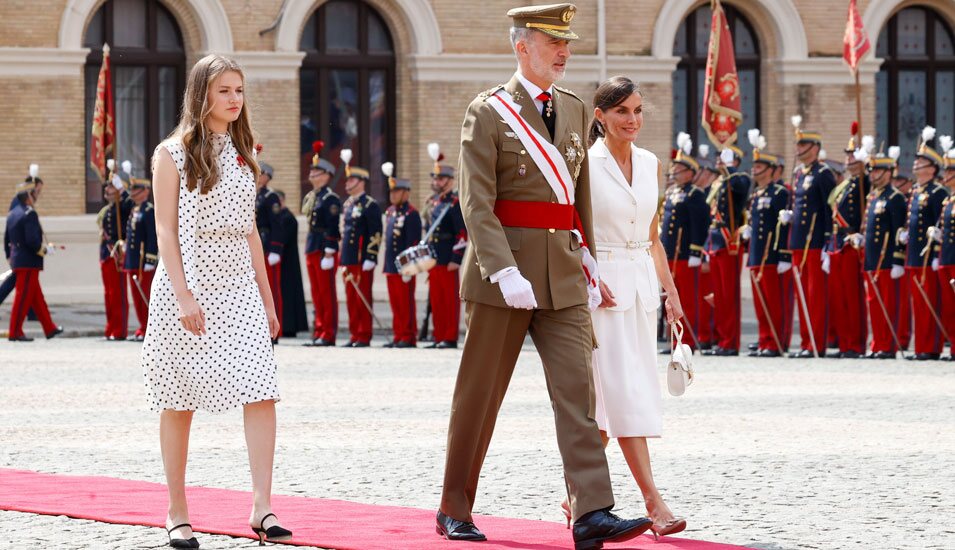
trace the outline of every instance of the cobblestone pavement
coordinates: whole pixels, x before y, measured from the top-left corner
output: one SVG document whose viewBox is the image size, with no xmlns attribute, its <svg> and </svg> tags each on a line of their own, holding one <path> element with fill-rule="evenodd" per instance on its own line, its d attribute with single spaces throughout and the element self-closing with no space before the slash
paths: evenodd
<svg viewBox="0 0 955 550">
<path fill-rule="evenodd" d="M 665 438 L 651 443 L 656 479 L 674 512 L 689 517 L 688 537 L 770 549 L 857 549 L 955 549 L 955 364 L 737 358 L 697 358 L 697 380 L 683 398 L 666 397 Z M 439 496 L 449 404 L 460 351 L 304 348 L 285 340 L 276 349 L 280 367 L 279 435 L 274 483 L 278 493 L 435 508 Z M 0 442 L 0 466 L 54 473 L 102 475 L 162 482 L 157 417 L 145 409 L 137 344 L 104 342 L 93 339 L 66 339 L 21 344 L 0 342 Z M 563 486 L 551 412 L 539 361 L 529 346 L 518 364 L 487 459 L 476 512 L 559 521 Z M 0 548 L 158 548 L 166 541 L 161 530 L 0 511 Z M 200 414 L 195 417 L 188 483 L 245 490 L 249 485 L 240 411 L 220 415 Z M 642 516 L 642 500 L 617 448 L 608 450 L 620 514 Z M 201 534 L 203 549 L 252 548 L 254 541 Z"/>
</svg>

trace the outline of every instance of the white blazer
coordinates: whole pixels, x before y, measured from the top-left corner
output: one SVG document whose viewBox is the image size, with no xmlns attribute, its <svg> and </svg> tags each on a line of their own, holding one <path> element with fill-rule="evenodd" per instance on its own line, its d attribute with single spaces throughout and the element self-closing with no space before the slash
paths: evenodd
<svg viewBox="0 0 955 550">
<path fill-rule="evenodd" d="M 657 210 L 659 193 L 658 176 L 659 160 L 651 152 L 631 145 L 632 165 L 632 186 L 626 179 L 601 138 L 589 150 L 590 159 L 589 168 L 596 253 L 600 276 L 614 294 L 618 305 L 610 309 L 614 311 L 626 311 L 639 303 L 647 313 L 660 307 L 659 284 L 653 262 L 648 250 L 649 244 L 650 225 Z"/>
</svg>

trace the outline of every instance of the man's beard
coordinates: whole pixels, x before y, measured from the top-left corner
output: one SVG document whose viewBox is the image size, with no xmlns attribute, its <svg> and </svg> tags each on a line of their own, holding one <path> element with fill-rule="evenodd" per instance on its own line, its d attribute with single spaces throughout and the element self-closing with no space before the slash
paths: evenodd
<svg viewBox="0 0 955 550">
<path fill-rule="evenodd" d="M 553 83 L 561 80 L 564 76 L 566 70 L 554 68 L 553 64 L 547 62 L 538 58 L 531 57 L 531 67 L 534 72 L 539 75 L 546 78 Z"/>
</svg>

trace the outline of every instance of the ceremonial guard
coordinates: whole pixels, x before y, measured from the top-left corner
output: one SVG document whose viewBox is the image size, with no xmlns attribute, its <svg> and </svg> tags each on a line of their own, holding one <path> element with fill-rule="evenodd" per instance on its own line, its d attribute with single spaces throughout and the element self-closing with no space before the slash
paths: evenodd
<svg viewBox="0 0 955 550">
<path fill-rule="evenodd" d="M 717 345 L 706 354 L 722 356 L 735 356 L 739 354 L 741 313 L 740 300 L 740 277 L 742 258 L 738 230 L 744 223 L 744 213 L 751 185 L 749 176 L 739 170 L 742 154 L 741 149 L 728 144 L 721 152 L 716 165 L 722 174 L 721 178 L 712 185 L 707 196 L 707 203 L 710 209 L 710 223 L 706 246 L 706 254 L 709 260 L 713 283 L 714 315 Z"/>
<path fill-rule="evenodd" d="M 367 169 L 349 166 L 353 151 L 344 148 L 340 154 L 345 167 L 345 189 L 349 196 L 343 206 L 341 256 L 340 260 L 349 319 L 350 340 L 343 347 L 369 347 L 372 336 L 373 303 L 372 290 L 373 278 L 382 239 L 382 215 L 380 207 L 374 199 L 365 193 L 365 188 L 370 179 L 370 174 Z"/>
<path fill-rule="evenodd" d="M 910 290 L 907 280 L 903 280 L 898 286 L 899 316 L 899 321 L 897 325 L 900 344 L 903 351 L 908 351 L 912 334 L 912 303 Z M 910 174 L 900 166 L 896 168 L 891 184 L 905 197 L 907 206 L 911 198 L 914 182 Z"/>
<path fill-rule="evenodd" d="M 415 294 L 416 276 L 400 274 L 396 262 L 399 254 L 420 242 L 422 233 L 422 223 L 420 214 L 409 202 L 411 187 L 410 180 L 393 177 L 394 165 L 389 162 L 381 167 L 388 181 L 390 205 L 385 214 L 384 251 L 384 262 L 383 271 L 386 277 L 389 298 L 393 319 L 393 340 L 383 346 L 389 348 L 415 348 L 417 335 Z"/>
<path fill-rule="evenodd" d="M 302 211 L 307 217 L 308 229 L 305 252 L 307 272 L 310 282 L 312 300 L 315 311 L 312 346 L 334 346 L 338 327 L 338 307 L 336 277 L 338 266 L 338 254 L 341 235 L 339 224 L 342 206 L 340 198 L 329 185 L 335 173 L 335 166 L 329 161 L 319 156 L 324 144 L 321 140 L 313 143 L 313 155 L 308 179 L 314 188 L 304 197 Z"/>
<path fill-rule="evenodd" d="M 916 182 L 909 205 L 906 227 L 898 232 L 898 243 L 906 246 L 906 274 L 909 284 L 914 322 L 914 353 L 906 358 L 917 360 L 939 359 L 943 343 L 938 319 L 941 297 L 937 276 L 932 272 L 938 268 L 938 243 L 927 236 L 929 228 L 938 224 L 941 216 L 943 202 L 948 196 L 948 191 L 935 181 L 941 174 L 944 164 L 942 156 L 927 144 L 935 138 L 935 129 L 929 126 L 922 130 L 921 141 L 912 167 Z"/>
<path fill-rule="evenodd" d="M 699 293 L 702 298 L 698 312 L 699 326 L 693 327 L 696 332 L 702 350 L 710 350 L 716 343 L 716 336 L 714 322 L 714 292 L 713 275 L 708 256 L 704 255 L 699 275 Z M 710 158 L 711 148 L 706 144 L 700 144 L 698 148 L 698 155 L 697 159 L 700 169 L 693 183 L 707 195 L 712 185 L 722 174 L 714 159 Z M 681 297 L 681 301 L 689 298 Z M 661 329 L 658 334 L 664 334 Z"/>
<path fill-rule="evenodd" d="M 147 324 L 149 299 L 151 286 L 158 260 L 158 246 L 154 205 L 148 201 L 152 182 L 148 179 L 129 177 L 130 198 L 134 204 L 127 222 L 124 259 L 124 270 L 127 284 L 132 294 L 132 300 L 139 325 L 133 336 L 137 342 L 144 339 Z"/>
<path fill-rule="evenodd" d="M 671 264 L 671 270 L 688 324 L 684 332 L 683 341 L 694 349 L 698 349 L 696 330 L 700 325 L 700 310 L 704 307 L 699 290 L 700 269 L 703 263 L 704 247 L 710 222 L 710 216 L 703 191 L 692 184 L 701 167 L 692 155 L 692 142 L 687 134 L 681 132 L 678 137 L 678 149 L 668 172 L 669 188 L 666 193 L 661 231 L 661 240 Z"/>
<path fill-rule="evenodd" d="M 822 250 L 830 233 L 828 224 L 832 215 L 827 200 L 836 185 L 833 173 L 819 158 L 822 141 L 821 133 L 801 131 L 801 117 L 797 115 L 791 119 L 795 128 L 797 157 L 801 164 L 796 168 L 791 200 L 792 209 L 781 211 L 779 222 L 791 225 L 789 232 L 789 248 L 792 254 L 794 283 L 799 314 L 801 342 L 800 351 L 792 356 L 804 358 L 824 356 L 828 333 L 827 320 L 828 294 L 826 276 L 822 266 Z"/>
<path fill-rule="evenodd" d="M 847 235 L 861 233 L 866 197 L 870 188 L 870 181 L 866 171 L 869 159 L 874 150 L 874 137 L 862 136 L 860 148 L 856 148 L 855 138 L 851 138 L 846 148 L 848 177 L 840 182 L 829 195 L 828 202 L 832 212 L 830 237 L 826 243 L 823 259 L 823 269 L 828 275 L 830 295 L 838 298 L 830 302 L 829 315 L 829 325 L 834 330 L 839 351 L 829 356 L 839 358 L 858 358 L 864 354 L 867 337 L 866 309 L 862 279 L 862 250 L 849 245 Z M 858 125 L 853 123 L 852 136 L 858 135 Z"/>
<path fill-rule="evenodd" d="M 255 202 L 255 222 L 263 247 L 266 260 L 266 270 L 277 316 L 281 324 L 283 317 L 283 305 L 280 287 L 281 277 L 281 258 L 285 240 L 281 220 L 281 201 L 277 193 L 268 187 L 272 179 L 274 171 L 270 165 L 264 162 L 259 162 L 261 172 L 256 182 L 257 191 Z M 261 146 L 256 144 L 256 150 L 261 152 Z M 272 341 L 277 344 L 278 337 Z"/>
<path fill-rule="evenodd" d="M 870 178 L 872 189 L 868 195 L 863 235 L 852 233 L 846 239 L 851 247 L 864 249 L 864 270 L 866 289 L 866 297 L 872 330 L 872 340 L 866 358 L 893 359 L 899 349 L 898 332 L 899 292 L 901 279 L 904 274 L 905 249 L 898 245 L 895 236 L 905 223 L 906 199 L 891 183 L 900 153 L 900 147 L 889 147 L 888 156 L 880 155 L 870 160 Z"/>
<path fill-rule="evenodd" d="M 35 171 L 31 165 L 31 175 L 16 186 L 16 204 L 7 215 L 4 237 L 4 251 L 15 277 L 15 293 L 9 326 L 8 339 L 12 341 L 33 341 L 23 332 L 23 325 L 29 310 L 34 311 L 48 340 L 63 332 L 63 328 L 56 325 L 52 320 L 39 282 L 39 272 L 44 268 L 44 256 L 54 250 L 54 246 L 46 242 L 38 216 L 34 206 L 40 193 L 36 183 L 38 167 Z"/>
<path fill-rule="evenodd" d="M 790 252 L 785 249 L 787 227 L 778 222 L 779 212 L 786 209 L 789 203 L 789 192 L 781 183 L 773 180 L 781 157 L 760 150 L 766 145 L 764 140 L 754 147 L 752 177 L 757 186 L 752 196 L 749 208 L 749 224 L 741 227 L 740 237 L 748 243 L 748 267 L 754 299 L 754 306 L 758 323 L 758 338 L 757 349 L 749 351 L 749 357 L 779 357 L 788 350 L 792 324 L 791 302 L 788 298 L 790 291 L 790 278 L 785 274 L 791 266 Z"/>
<path fill-rule="evenodd" d="M 431 175 L 432 179 L 431 188 L 434 194 L 429 198 L 424 215 L 425 224 L 431 235 L 429 243 L 437 261 L 436 265 L 429 271 L 429 298 L 433 320 L 433 341 L 428 348 L 457 348 L 460 321 L 459 270 L 467 244 L 467 235 L 458 194 L 454 190 L 455 167 L 442 163 L 444 158 L 436 142 L 428 145 L 429 154 L 435 162 Z"/>
<path fill-rule="evenodd" d="M 949 195 L 944 202 L 938 230 L 934 231 L 932 237 L 940 244 L 938 276 L 942 297 L 942 308 L 941 316 L 943 325 L 947 328 L 949 339 L 949 355 L 945 358 L 950 361 L 955 359 L 955 343 L 951 339 L 955 330 L 955 151 L 950 138 L 942 147 L 948 146 L 945 157 L 946 169 L 943 175 L 942 183 L 947 188 Z"/>
<path fill-rule="evenodd" d="M 125 228 L 134 205 L 125 186 L 129 177 L 127 168 L 131 169 L 131 164 L 128 160 L 123 162 L 124 175 L 115 172 L 115 160 L 109 159 L 106 164 L 109 172 L 104 192 L 106 203 L 99 212 L 97 218 L 100 234 L 99 256 L 104 293 L 106 320 L 104 335 L 107 341 L 124 341 L 128 334 L 128 294 L 125 274 L 123 273 Z"/>
<path fill-rule="evenodd" d="M 0 275 L 0 306 L 4 302 L 7 297 L 14 291 L 16 282 L 16 276 L 12 269 Z M 39 175 L 39 164 L 30 164 L 27 177 L 23 181 L 33 183 L 38 194 L 42 191 L 43 182 Z M 8 210 L 10 213 L 16 208 L 21 206 L 21 203 L 16 193 L 15 193 Z M 7 261 L 9 265 L 9 256 L 7 256 Z"/>
</svg>

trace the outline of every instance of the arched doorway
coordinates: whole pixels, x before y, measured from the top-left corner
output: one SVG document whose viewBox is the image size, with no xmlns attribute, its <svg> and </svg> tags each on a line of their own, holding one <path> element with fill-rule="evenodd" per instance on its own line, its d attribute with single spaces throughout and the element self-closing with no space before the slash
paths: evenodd
<svg viewBox="0 0 955 550">
<path fill-rule="evenodd" d="M 185 54 L 181 30 L 173 15 L 157 0 L 107 0 L 94 14 L 87 25 L 83 45 L 91 49 L 85 68 L 86 144 L 85 160 L 89 158 L 89 140 L 98 75 L 103 60 L 102 49 L 104 43 L 109 43 L 115 103 L 116 133 L 115 159 L 132 161 L 134 176 L 150 176 L 150 158 L 153 150 L 172 130 L 177 122 L 185 78 Z M 87 162 L 86 179 L 86 212 L 95 213 L 103 203 L 102 183 Z"/>
<path fill-rule="evenodd" d="M 876 125 L 879 139 L 885 141 L 885 146 L 898 145 L 902 148 L 900 167 L 905 171 L 910 171 L 921 131 L 926 124 L 935 126 L 939 135 L 955 135 L 955 40 L 952 29 L 938 13 L 928 7 L 912 6 L 897 12 L 881 30 L 876 47 L 876 56 L 884 60 L 876 77 Z"/>
<path fill-rule="evenodd" d="M 300 71 L 300 104 L 301 122 L 300 133 L 303 194 L 311 188 L 307 180 L 312 141 L 321 140 L 326 144 L 323 155 L 337 165 L 339 152 L 345 148 L 351 148 L 355 154 L 351 164 L 367 167 L 373 176 L 368 192 L 381 201 L 386 197 L 386 186 L 379 168 L 383 162 L 395 159 L 395 88 L 395 52 L 391 34 L 383 19 L 372 6 L 361 0 L 332 0 L 321 5 L 305 23 L 299 48 L 306 53 Z M 342 175 L 340 171 L 335 184 L 337 189 L 342 192 Z"/>
</svg>

